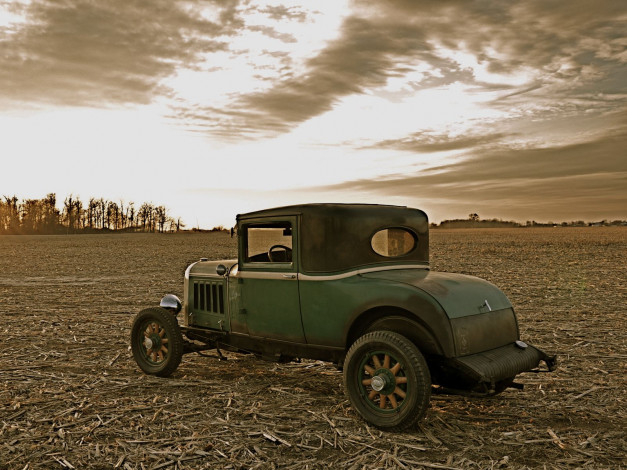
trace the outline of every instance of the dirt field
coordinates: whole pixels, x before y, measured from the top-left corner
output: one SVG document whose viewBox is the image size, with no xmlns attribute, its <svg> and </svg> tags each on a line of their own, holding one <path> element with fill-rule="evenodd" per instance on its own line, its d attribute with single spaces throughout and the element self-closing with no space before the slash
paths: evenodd
<svg viewBox="0 0 627 470">
<path fill-rule="evenodd" d="M 235 242 L 224 234 L 165 235 L 3 236 L 0 244 L 0 469 L 87 468 L 91 469 L 228 468 L 358 469 L 393 468 L 463 469 L 580 468 L 627 468 L 626 420 L 627 308 L 627 228 L 547 228 L 535 229 L 432 230 L 431 238 L 432 269 L 478 275 L 502 287 L 517 309 L 523 339 L 560 356 L 560 367 L 554 374 L 525 374 L 517 380 L 525 384 L 524 391 L 509 389 L 498 397 L 483 399 L 436 395 L 420 427 L 404 433 L 382 433 L 364 423 L 352 410 L 343 392 L 341 373 L 327 363 L 307 362 L 278 365 L 231 353 L 227 362 L 188 354 L 172 379 L 159 379 L 142 374 L 131 357 L 129 339 L 131 316 L 144 307 L 156 305 L 163 294 L 171 292 L 181 296 L 184 268 L 199 257 L 222 258 L 235 256 Z"/>
</svg>

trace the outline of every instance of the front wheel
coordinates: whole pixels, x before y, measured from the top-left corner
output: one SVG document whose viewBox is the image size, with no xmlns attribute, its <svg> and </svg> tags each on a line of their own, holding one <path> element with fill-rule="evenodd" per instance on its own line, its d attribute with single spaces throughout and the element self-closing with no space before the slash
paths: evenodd
<svg viewBox="0 0 627 470">
<path fill-rule="evenodd" d="M 424 358 L 416 346 L 402 335 L 389 331 L 373 331 L 357 339 L 348 351 L 344 365 L 344 380 L 346 392 L 352 405 L 364 419 L 379 428 L 387 430 L 401 430 L 407 428 L 423 417 L 429 404 L 431 389 L 431 379 L 428 367 Z"/>
<path fill-rule="evenodd" d="M 163 308 L 148 308 L 140 312 L 134 320 L 131 331 L 131 347 L 135 361 L 145 373 L 162 377 L 166 377 L 172 374 L 180 364 L 183 353 L 183 338 L 176 317 Z"/>
</svg>

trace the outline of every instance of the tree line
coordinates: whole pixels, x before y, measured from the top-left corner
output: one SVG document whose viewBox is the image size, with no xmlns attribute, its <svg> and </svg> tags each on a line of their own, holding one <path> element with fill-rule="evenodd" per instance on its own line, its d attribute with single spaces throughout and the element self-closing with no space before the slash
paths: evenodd
<svg viewBox="0 0 627 470">
<path fill-rule="evenodd" d="M 621 220 L 603 220 L 599 222 L 586 222 L 582 220 L 563 222 L 554 222 L 550 221 L 545 223 L 532 220 L 528 220 L 525 224 L 514 221 L 506 221 L 499 219 L 481 219 L 477 213 L 470 213 L 467 219 L 462 219 L 442 220 L 439 225 L 435 223 L 430 224 L 431 228 L 504 228 L 527 227 L 558 227 L 556 226 L 569 227 L 600 226 L 627 226 L 627 221 Z"/>
<path fill-rule="evenodd" d="M 49 193 L 44 199 L 19 199 L 15 196 L 4 196 L 0 200 L 0 234 L 44 234 L 83 233 L 109 231 L 170 232 L 181 230 L 184 226 L 180 218 L 176 219 L 170 216 L 166 207 L 162 205 L 157 206 L 145 202 L 137 207 L 134 202 L 110 201 L 103 198 L 90 198 L 85 204 L 78 196 L 70 195 L 64 199 L 61 209 L 57 208 L 56 193 Z"/>
</svg>

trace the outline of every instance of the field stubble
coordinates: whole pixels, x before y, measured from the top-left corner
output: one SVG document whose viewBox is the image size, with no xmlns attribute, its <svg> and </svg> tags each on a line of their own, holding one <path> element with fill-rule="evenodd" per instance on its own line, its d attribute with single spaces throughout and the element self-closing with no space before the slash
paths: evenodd
<svg viewBox="0 0 627 470">
<path fill-rule="evenodd" d="M 182 279 L 186 265 L 202 256 L 215 259 L 236 257 L 235 241 L 224 234 L 29 236 L 0 236 L 0 468 L 124 468 L 295 468 L 373 469 L 380 468 L 482 469 L 487 468 L 622 468 L 626 454 L 626 384 L 627 229 L 619 228 L 525 229 L 432 230 L 431 235 L 431 269 L 472 274 L 489 280 L 502 288 L 516 307 L 523 339 L 561 357 L 558 371 L 552 374 L 525 374 L 517 380 L 525 385 L 524 391 L 510 389 L 498 397 L 483 399 L 434 395 L 426 419 L 415 429 L 402 433 L 382 433 L 359 419 L 343 393 L 341 373 L 329 364 L 311 361 L 281 365 L 259 361 L 245 355 L 228 354 L 228 362 L 189 354 L 171 379 L 159 379 L 141 374 L 129 351 L 130 318 L 143 307 L 155 305 L 165 292 L 182 296 Z"/>
</svg>

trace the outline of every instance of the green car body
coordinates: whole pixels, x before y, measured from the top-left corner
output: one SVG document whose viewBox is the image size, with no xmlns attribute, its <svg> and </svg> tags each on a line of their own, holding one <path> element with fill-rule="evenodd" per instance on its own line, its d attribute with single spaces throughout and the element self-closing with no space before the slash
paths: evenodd
<svg viewBox="0 0 627 470">
<path fill-rule="evenodd" d="M 517 320 L 511 303 L 499 289 L 487 281 L 471 276 L 430 271 L 428 219 L 424 212 L 406 207 L 352 204 L 307 204 L 270 209 L 237 216 L 238 259 L 215 261 L 202 259 L 186 269 L 180 330 L 191 342 L 184 343 L 184 352 L 213 347 L 253 353 L 267 360 L 286 361 L 297 357 L 330 361 L 341 365 L 350 360 L 356 364 L 350 368 L 359 379 L 345 378 L 351 400 L 363 417 L 382 428 L 401 429 L 415 420 L 413 416 L 399 417 L 401 411 L 414 407 L 413 414 L 423 414 L 430 387 L 432 382 L 450 391 L 491 394 L 510 385 L 517 374 L 534 369 L 544 360 L 552 371 L 556 359 L 520 341 Z M 414 379 L 409 370 L 411 362 L 424 369 L 420 373 L 428 385 L 409 385 Z M 410 389 L 422 390 L 415 407 L 405 393 Z M 170 311 L 178 310 L 169 298 L 161 305 Z M 149 360 L 154 366 L 162 360 L 150 358 L 155 346 L 150 341 Z"/>
</svg>

